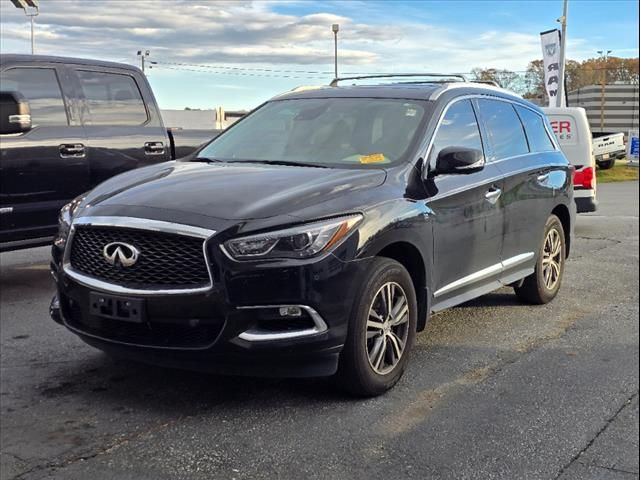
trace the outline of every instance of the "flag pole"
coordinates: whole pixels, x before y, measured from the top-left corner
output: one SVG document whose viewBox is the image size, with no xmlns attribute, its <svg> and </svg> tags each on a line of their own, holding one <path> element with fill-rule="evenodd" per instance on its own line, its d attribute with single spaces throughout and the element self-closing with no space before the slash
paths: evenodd
<svg viewBox="0 0 640 480">
<path fill-rule="evenodd" d="M 566 32 L 568 9 L 568 0 L 564 0 L 563 11 L 563 15 L 558 20 L 561 24 L 560 60 L 559 82 L 558 89 L 558 94 L 556 100 L 556 106 L 559 107 L 566 106 L 565 99 L 566 92 L 565 91 L 565 50 L 567 41 Z"/>
</svg>

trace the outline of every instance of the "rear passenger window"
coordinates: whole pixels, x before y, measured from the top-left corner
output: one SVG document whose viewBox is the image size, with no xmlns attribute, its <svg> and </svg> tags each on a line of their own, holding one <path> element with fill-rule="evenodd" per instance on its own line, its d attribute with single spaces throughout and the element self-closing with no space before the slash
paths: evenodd
<svg viewBox="0 0 640 480">
<path fill-rule="evenodd" d="M 483 151 L 482 143 L 476 117 L 472 106 L 470 100 L 463 100 L 453 103 L 445 114 L 434 139 L 433 145 L 429 159 L 429 164 L 433 167 L 440 151 L 445 148 L 450 147 L 462 147 L 475 149 Z"/>
<path fill-rule="evenodd" d="M 517 112 L 523 124 L 531 152 L 543 152 L 555 150 L 555 148 L 545 128 L 543 118 L 536 113 L 524 107 L 516 106 Z"/>
<path fill-rule="evenodd" d="M 29 103 L 33 126 L 68 126 L 68 120 L 61 90 L 55 70 L 50 68 L 14 68 L 3 72 L 0 76 L 0 84 L 3 91 L 16 91 L 23 95 Z"/>
<path fill-rule="evenodd" d="M 497 100 L 480 99 L 478 101 L 480 112 L 480 116 L 487 131 L 492 151 L 491 159 L 500 159 L 528 153 L 529 150 L 522 124 L 514 108 L 510 103 Z"/>
<path fill-rule="evenodd" d="M 90 125 L 128 125 L 132 126 L 144 124 L 148 119 L 143 100 L 135 80 L 129 75 L 90 71 L 77 71 L 84 94 L 87 102 L 90 115 Z"/>
</svg>

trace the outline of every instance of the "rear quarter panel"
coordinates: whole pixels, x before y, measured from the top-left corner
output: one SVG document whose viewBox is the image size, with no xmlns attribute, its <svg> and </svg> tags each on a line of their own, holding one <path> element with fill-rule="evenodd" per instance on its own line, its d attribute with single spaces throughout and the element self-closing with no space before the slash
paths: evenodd
<svg viewBox="0 0 640 480">
<path fill-rule="evenodd" d="M 565 205 L 571 212 L 573 199 L 573 194 L 569 164 L 561 151 L 533 153 L 503 160 L 498 164 L 505 176 L 503 201 L 505 206 L 505 241 L 503 249 L 503 259 L 531 252 L 537 253 L 547 219 L 558 205 Z"/>
</svg>

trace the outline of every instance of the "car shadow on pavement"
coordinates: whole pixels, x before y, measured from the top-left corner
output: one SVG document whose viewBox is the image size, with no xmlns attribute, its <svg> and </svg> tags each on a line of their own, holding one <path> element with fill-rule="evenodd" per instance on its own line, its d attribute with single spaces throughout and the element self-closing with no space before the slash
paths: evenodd
<svg viewBox="0 0 640 480">
<path fill-rule="evenodd" d="M 36 299 L 42 298 L 42 292 L 50 290 L 52 296 L 55 290 L 55 287 L 50 274 L 48 265 L 39 263 L 38 264 L 11 266 L 3 266 L 0 270 L 0 300 L 2 303 Z"/>
<path fill-rule="evenodd" d="M 487 294 L 451 308 L 453 310 L 464 308 L 491 307 L 506 307 L 523 306 L 523 304 L 519 301 L 512 288 L 504 287 L 503 289 Z"/>
<path fill-rule="evenodd" d="M 220 375 L 148 365 L 128 360 L 114 359 L 96 349 L 91 354 L 78 362 L 64 363 L 59 366 L 55 375 L 44 384 L 37 387 L 40 395 L 56 402 L 70 395 L 81 399 L 83 403 L 100 404 L 112 409 L 126 408 L 171 411 L 188 416 L 210 406 L 231 406 L 239 408 L 250 406 L 258 402 L 268 405 L 279 403 L 331 404 L 363 400 L 351 396 L 340 389 L 333 378 L 286 379 L 233 376 Z M 522 306 L 512 292 L 505 289 L 466 303 L 453 309 L 485 307 L 505 307 Z"/>
<path fill-rule="evenodd" d="M 165 411 L 188 416 L 211 406 L 221 406 L 241 408 L 260 402 L 266 405 L 273 405 L 275 400 L 286 403 L 299 401 L 306 404 L 340 402 L 351 398 L 337 388 L 331 378 L 289 379 L 261 378 L 219 375 L 153 366 L 127 360 L 113 359 L 103 353 L 97 351 L 84 361 L 64 364 L 50 381 L 37 387 L 41 396 L 64 404 L 64 397 L 73 396 L 75 401 L 93 405 L 102 404 L 106 408 L 117 410 L 121 408 Z"/>
</svg>

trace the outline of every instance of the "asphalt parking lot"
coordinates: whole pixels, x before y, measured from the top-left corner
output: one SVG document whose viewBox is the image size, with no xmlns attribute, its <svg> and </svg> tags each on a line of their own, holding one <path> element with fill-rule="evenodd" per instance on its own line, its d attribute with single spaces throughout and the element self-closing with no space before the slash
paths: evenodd
<svg viewBox="0 0 640 480">
<path fill-rule="evenodd" d="M 546 307 L 520 306 L 509 288 L 434 316 L 425 332 L 420 334 L 406 375 L 394 390 L 382 397 L 366 400 L 349 398 L 337 391 L 329 380 L 273 380 L 211 376 L 113 361 L 50 320 L 47 310 L 53 291 L 46 248 L 1 254 L 0 290 L 1 389 L 1 479 L 177 479 L 366 479 L 370 478 L 587 479 L 638 479 L 638 182 L 601 185 L 599 213 L 579 217 L 573 249 L 559 297 Z"/>
</svg>

